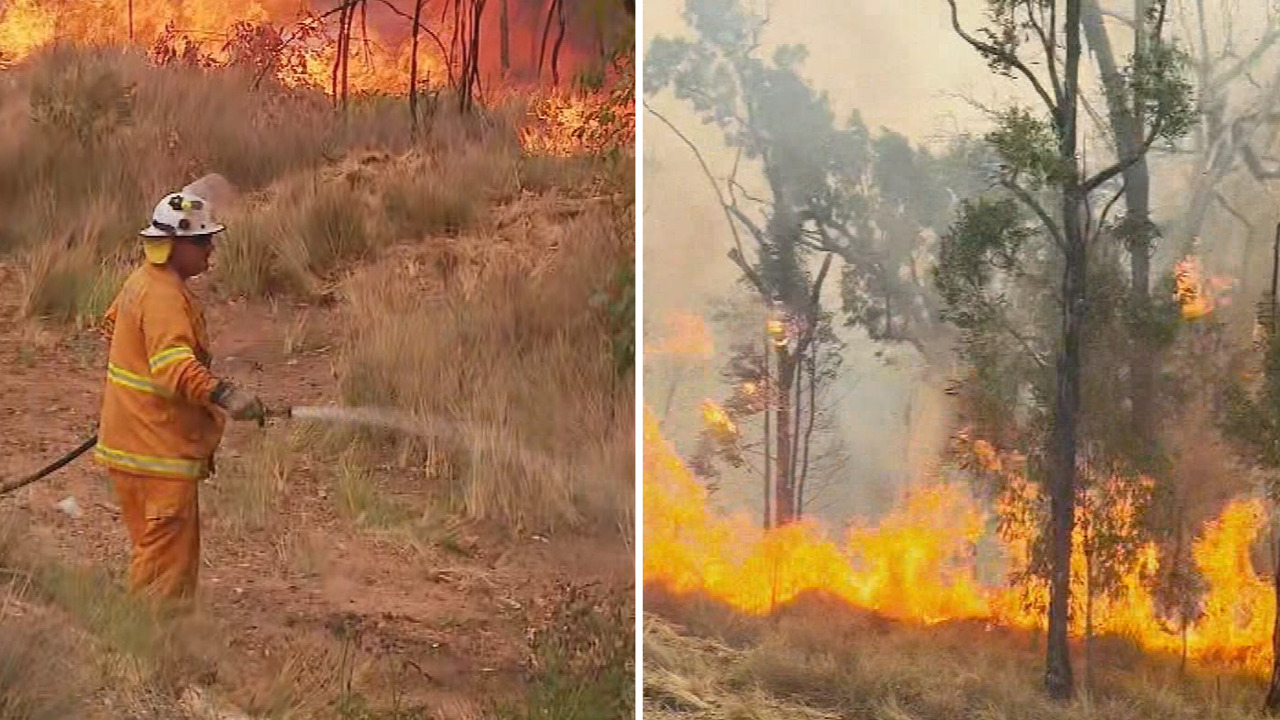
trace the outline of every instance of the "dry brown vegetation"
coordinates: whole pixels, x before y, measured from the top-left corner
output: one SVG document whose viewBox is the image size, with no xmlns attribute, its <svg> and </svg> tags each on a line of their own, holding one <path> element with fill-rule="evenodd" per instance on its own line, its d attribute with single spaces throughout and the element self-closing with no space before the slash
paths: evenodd
<svg viewBox="0 0 1280 720">
<path fill-rule="evenodd" d="M 676 599 L 657 587 L 646 588 L 644 704 L 645 718 L 696 718 L 926 720 L 1130 720 L 1214 718 L 1258 718 L 1265 687 L 1262 679 L 1192 667 L 1181 673 L 1178 658 L 1152 656 L 1120 638 L 1100 639 L 1095 650 L 1094 685 L 1068 704 L 1051 701 L 1040 691 L 1040 655 L 1044 638 L 979 622 L 943 624 L 927 628 L 882 619 L 834 600 L 807 596 L 769 618 L 745 618 L 711 601 L 693 598 Z"/>
<path fill-rule="evenodd" d="M 212 272 L 197 284 L 215 313 L 234 328 L 248 315 L 274 325 L 244 342 L 271 342 L 260 354 L 300 365 L 286 387 L 257 387 L 271 403 L 290 402 L 298 389 L 331 386 L 307 395 L 354 405 L 389 405 L 443 431 L 418 436 L 305 425 L 232 430 L 202 503 L 215 564 L 250 558 L 255 574 L 318 587 L 332 571 L 333 534 L 351 532 L 410 564 L 452 555 L 464 566 L 486 537 L 519 538 L 567 530 L 596 536 L 625 556 L 633 540 L 633 370 L 618 361 L 618 339 L 634 320 L 623 313 L 634 255 L 633 160 L 629 155 L 567 159 L 529 156 L 519 142 L 520 109 L 499 108 L 466 118 L 441 108 L 414 139 L 402 101 L 354 98 L 348 117 L 338 116 L 324 97 L 263 84 L 238 71 L 152 66 L 135 53 L 57 49 L 0 75 L 0 276 L 18 280 L 15 318 L 0 318 L 0 329 L 49 340 L 14 353 L 33 373 L 52 354 L 73 350 L 80 370 L 96 379 L 103 348 L 90 330 L 140 256 L 136 235 L 158 197 L 209 172 L 222 173 L 239 192 L 220 214 L 230 229 L 218 239 Z M 208 684 L 247 698 L 240 706 L 265 717 L 417 717 L 403 707 L 407 681 L 378 679 L 395 655 L 352 661 L 343 640 L 333 647 L 275 648 L 273 687 L 250 692 L 224 654 L 178 642 L 203 633 L 172 631 L 132 604 L 119 590 L 121 567 L 88 569 L 66 560 L 83 552 L 101 560 L 102 529 L 95 548 L 74 548 L 78 535 L 0 559 L 0 585 L 26 605 L 53 614 L 59 632 L 85 646 L 73 663 L 89 677 L 50 698 L 31 674 L 48 672 L 5 641 L 21 622 L 0 611 L 0 689 L 27 686 L 13 712 L 0 701 L 0 720 L 66 716 L 107 696 L 119 703 L 115 716 L 199 717 L 174 705 L 182 687 Z M 541 620 L 561 629 L 530 640 L 530 717 L 615 717 L 626 708 L 633 686 L 630 591 L 590 599 L 546 598 L 559 615 Z M 437 583 L 476 583 L 486 603 L 495 580 L 433 567 L 422 575 Z M 519 715 L 487 696 L 459 716 Z M 242 587 L 215 602 L 239 613 Z M 41 450 L 11 463 L 23 469 L 45 459 Z M 607 624 L 577 622 L 601 612 Z M 0 525 L 23 515 L 6 511 Z"/>
<path fill-rule="evenodd" d="M 622 530 L 631 524 L 632 382 L 618 376 L 612 360 L 609 316 L 593 299 L 615 291 L 615 273 L 634 257 L 630 161 L 528 157 L 521 151 L 514 108 L 475 118 L 440 110 L 417 142 L 410 139 L 403 106 L 372 99 L 344 119 L 333 113 L 322 96 L 269 87 L 253 91 L 250 77 L 232 69 L 213 73 L 182 67 L 154 67 L 132 54 L 55 49 L 9 76 L 0 97 L 0 214 L 6 217 L 0 249 L 18 254 L 28 317 L 90 324 L 99 317 L 138 256 L 136 233 L 157 196 L 214 169 L 244 193 L 221 214 L 229 229 L 219 242 L 211 286 L 223 298 L 287 297 L 343 301 L 347 329 L 341 375 L 344 396 L 354 404 L 392 404 L 433 417 L 466 419 L 459 482 L 449 492 L 471 516 L 523 526 L 578 525 L 593 519 Z"/>
</svg>

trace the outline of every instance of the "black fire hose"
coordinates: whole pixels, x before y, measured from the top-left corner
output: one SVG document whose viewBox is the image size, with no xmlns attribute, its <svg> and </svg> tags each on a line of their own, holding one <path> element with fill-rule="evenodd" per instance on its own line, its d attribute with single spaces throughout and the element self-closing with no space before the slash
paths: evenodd
<svg viewBox="0 0 1280 720">
<path fill-rule="evenodd" d="M 0 482 L 0 498 L 21 488 L 38 481 L 67 465 L 96 445 L 98 439 L 95 435 L 86 440 L 80 445 L 46 467 L 31 475 L 6 482 Z M 292 418 L 293 407 L 268 408 L 262 417 L 258 418 L 258 425 L 262 428 L 267 418 Z"/>
<path fill-rule="evenodd" d="M 40 480 L 67 465 L 96 445 L 97 441 L 96 435 L 87 439 L 80 445 L 51 464 L 33 474 L 22 478 L 0 483 L 0 496 L 7 495 L 21 488 Z"/>
</svg>

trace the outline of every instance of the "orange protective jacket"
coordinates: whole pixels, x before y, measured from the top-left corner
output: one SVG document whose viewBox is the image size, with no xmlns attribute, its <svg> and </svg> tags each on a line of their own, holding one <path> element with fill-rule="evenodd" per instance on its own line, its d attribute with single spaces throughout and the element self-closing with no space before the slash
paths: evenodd
<svg viewBox="0 0 1280 720">
<path fill-rule="evenodd" d="M 210 398 L 219 382 L 209 368 L 211 360 L 203 313 L 183 282 L 164 266 L 145 264 L 130 275 L 104 317 L 111 340 L 95 458 L 102 465 L 140 475 L 197 480 L 209 476 L 212 457 L 221 441 L 226 419 Z"/>
</svg>

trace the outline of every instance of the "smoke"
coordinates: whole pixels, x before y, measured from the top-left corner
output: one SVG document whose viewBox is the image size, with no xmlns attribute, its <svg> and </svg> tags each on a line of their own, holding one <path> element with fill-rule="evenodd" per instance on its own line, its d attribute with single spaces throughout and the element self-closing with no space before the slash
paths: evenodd
<svg viewBox="0 0 1280 720">
<path fill-rule="evenodd" d="M 897 2 L 817 0 L 803 4 L 772 4 L 759 55 L 766 58 L 781 44 L 803 44 L 808 50 L 803 71 L 817 89 L 828 92 L 839 121 L 857 110 L 873 131 L 884 127 L 906 135 L 915 144 L 935 145 L 963 132 L 980 134 L 990 125 L 983 109 L 1035 104 L 1024 82 L 996 76 L 953 29 L 946 1 L 908 0 Z M 946 367 L 928 373 L 906 353 L 894 353 L 897 362 L 888 366 L 875 354 L 878 347 L 859 334 L 847 333 L 844 372 L 832 394 L 849 460 L 844 475 L 832 489 L 824 517 L 837 522 L 887 509 L 909 485 L 929 476 L 940 458 L 951 426 L 951 408 L 943 391 Z M 677 308 L 709 313 L 716 299 L 744 296 L 736 268 L 725 256 L 732 245 L 727 224 L 700 165 L 682 141 L 651 115 L 645 117 L 645 322 Z M 1211 272 L 1269 274 L 1276 202 L 1267 186 L 1240 174 L 1219 187 L 1252 230 L 1215 201 L 1201 239 L 1215 254 L 1205 260 Z M 1172 236 L 1187 207 L 1188 189 L 1199 174 L 1186 155 L 1160 155 L 1151 159 L 1153 219 L 1171 232 L 1156 259 L 1156 272 L 1170 267 L 1183 251 Z M 1229 37 L 1236 55 L 1248 52 L 1265 33 L 1269 3 L 1226 3 L 1207 8 L 1205 35 L 1216 58 Z M 703 397 L 723 397 L 727 386 L 715 381 L 723 356 L 705 364 L 678 391 L 663 432 L 687 457 L 699 427 L 697 407 Z M 686 104 L 667 93 L 646 99 L 700 149 L 714 176 L 726 178 L 734 167 L 734 155 L 725 148 L 719 129 L 702 125 Z M 644 5 L 645 46 L 656 37 L 692 37 L 683 17 L 684 0 L 664 0 Z M 758 480 L 723 484 L 715 500 L 732 508 L 753 511 L 760 505 Z M 1183 44 L 1196 53 L 1201 38 L 1193 4 L 1172 4 L 1177 13 L 1169 26 Z M 1088 54 L 1080 73 L 1093 109 L 1105 116 L 1095 58 Z M 1105 163 L 1110 144 L 1101 132 L 1089 132 L 1084 143 L 1092 163 Z M 1270 87 L 1280 49 L 1272 49 L 1250 77 L 1263 87 Z M 982 25 L 982 0 L 961 0 L 960 20 L 968 28 Z M 1122 24 L 1108 22 L 1119 56 L 1128 53 L 1133 33 Z M 650 380 L 664 377 L 664 369 L 645 367 L 646 395 L 666 399 L 665 386 L 654 396 Z M 1250 98 L 1232 97 L 1233 106 L 1258 95 L 1241 82 Z M 736 338 L 717 337 L 717 349 Z M 749 185 L 756 180 L 739 171 L 739 178 Z M 742 0 L 763 12 L 765 3 Z"/>
</svg>

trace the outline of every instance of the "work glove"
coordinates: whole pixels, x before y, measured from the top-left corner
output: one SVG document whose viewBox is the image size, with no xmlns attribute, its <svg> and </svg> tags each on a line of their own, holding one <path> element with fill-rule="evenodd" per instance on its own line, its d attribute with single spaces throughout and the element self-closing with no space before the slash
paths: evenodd
<svg viewBox="0 0 1280 720">
<path fill-rule="evenodd" d="M 255 420 L 261 424 L 265 419 L 266 410 L 264 405 L 258 397 L 232 386 L 227 386 L 215 401 L 225 409 L 233 420 L 242 421 Z"/>
</svg>

